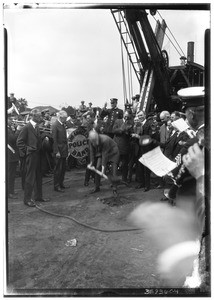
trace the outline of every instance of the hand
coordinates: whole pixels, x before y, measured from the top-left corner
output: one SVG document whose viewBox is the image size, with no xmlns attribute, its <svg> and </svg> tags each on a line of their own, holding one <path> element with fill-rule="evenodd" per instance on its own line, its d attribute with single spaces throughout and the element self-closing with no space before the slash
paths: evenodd
<svg viewBox="0 0 214 300">
<path fill-rule="evenodd" d="M 87 166 L 88 169 L 93 170 L 96 168 L 92 165 L 92 162 L 90 162 Z"/>
<path fill-rule="evenodd" d="M 183 162 L 186 167 L 190 173 L 196 180 L 200 177 L 204 175 L 204 151 L 200 149 L 200 148 L 197 142 L 193 146 L 189 147 L 188 152 L 188 153 L 183 156 Z"/>
<path fill-rule="evenodd" d="M 103 176 L 104 174 L 105 168 L 102 164 L 102 167 L 101 172 Z"/>
<path fill-rule="evenodd" d="M 144 234 L 153 244 L 155 249 L 159 251 L 157 258 L 157 270 L 165 281 L 168 286 L 176 286 L 181 287 L 184 283 L 186 276 L 191 275 L 193 262 L 197 255 L 188 256 L 188 253 L 182 258 L 177 259 L 180 253 L 176 253 L 176 247 L 186 242 L 190 241 L 194 242 L 198 236 L 198 229 L 197 227 L 194 213 L 188 202 L 189 198 L 185 198 L 180 206 L 173 207 L 163 203 L 158 203 L 146 202 L 140 205 L 130 214 L 129 219 L 134 225 L 144 230 Z M 175 255 L 173 257 L 167 256 L 166 260 L 164 263 L 162 253 L 167 250 L 168 250 Z M 171 251 L 171 247 L 175 247 L 175 251 Z"/>
<path fill-rule="evenodd" d="M 177 166 L 181 164 L 181 154 L 179 154 L 175 157 L 175 161 L 177 165 Z"/>
<path fill-rule="evenodd" d="M 56 153 L 56 158 L 60 158 L 61 156 L 59 152 Z"/>
</svg>

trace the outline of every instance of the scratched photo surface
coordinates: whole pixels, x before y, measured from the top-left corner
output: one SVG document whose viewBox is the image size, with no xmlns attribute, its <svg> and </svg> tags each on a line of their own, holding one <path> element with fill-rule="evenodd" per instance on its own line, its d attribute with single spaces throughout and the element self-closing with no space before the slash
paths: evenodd
<svg viewBox="0 0 214 300">
<path fill-rule="evenodd" d="M 177 93 L 181 88 L 200 87 L 206 102 L 203 111 L 206 116 L 208 137 L 210 132 L 209 89 L 210 51 L 209 46 L 210 4 L 127 4 L 122 5 L 69 3 L 62 5 L 54 2 L 27 4 L 15 4 L 5 1 L 3 6 L 5 101 L 5 158 L 6 164 L 5 193 L 5 233 L 4 296 L 71 296 L 86 297 L 209 296 L 211 291 L 209 262 L 210 236 L 203 242 L 204 225 L 208 232 L 210 227 L 209 182 L 205 180 L 207 195 L 199 190 L 203 197 L 201 218 L 196 207 L 198 196 L 197 183 L 193 186 L 180 184 L 180 179 L 191 163 L 182 164 L 182 156 L 166 156 L 164 149 L 168 140 L 160 141 L 160 128 L 163 124 L 173 132 L 171 112 L 179 111 L 183 129 L 179 131 L 180 150 L 195 131 L 183 121 L 187 115 Z M 210 150 L 209 141 L 204 136 L 193 150 L 204 171 L 204 156 L 209 161 Z M 176 186 L 177 197 L 169 198 L 171 185 Z M 164 123 L 161 112 L 169 111 L 169 122 Z M 176 176 L 172 173 L 177 166 L 181 166 Z M 208 162 L 206 173 L 209 179 L 210 166 Z M 177 192 L 177 186 L 183 188 L 182 192 Z"/>
</svg>

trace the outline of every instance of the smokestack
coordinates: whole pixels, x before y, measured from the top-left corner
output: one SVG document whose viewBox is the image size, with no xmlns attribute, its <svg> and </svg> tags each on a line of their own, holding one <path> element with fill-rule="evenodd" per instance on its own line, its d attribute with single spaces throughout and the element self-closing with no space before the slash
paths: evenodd
<svg viewBox="0 0 214 300">
<path fill-rule="evenodd" d="M 194 42 L 188 42 L 187 53 L 187 62 L 194 62 Z"/>
</svg>

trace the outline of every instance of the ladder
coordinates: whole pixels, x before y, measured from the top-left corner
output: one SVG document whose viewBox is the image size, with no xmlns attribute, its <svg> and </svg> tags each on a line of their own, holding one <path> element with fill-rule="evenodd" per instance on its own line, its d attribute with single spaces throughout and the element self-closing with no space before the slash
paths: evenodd
<svg viewBox="0 0 214 300">
<path fill-rule="evenodd" d="M 145 74 L 145 75 L 148 74 L 144 78 L 147 82 L 144 87 L 142 86 L 140 97 L 140 100 L 139 100 L 141 104 L 140 106 L 140 110 L 141 110 L 146 114 L 148 111 L 150 103 L 152 91 L 153 91 L 154 83 L 154 73 L 153 69 L 150 69 L 150 74 L 148 69 Z"/>
<path fill-rule="evenodd" d="M 125 20 L 124 14 L 122 9 L 111 9 L 111 12 L 119 32 L 122 40 L 131 64 L 138 80 L 139 84 L 141 83 L 141 74 L 140 70 L 143 68 L 142 66 L 138 55 L 132 38 Z"/>
</svg>

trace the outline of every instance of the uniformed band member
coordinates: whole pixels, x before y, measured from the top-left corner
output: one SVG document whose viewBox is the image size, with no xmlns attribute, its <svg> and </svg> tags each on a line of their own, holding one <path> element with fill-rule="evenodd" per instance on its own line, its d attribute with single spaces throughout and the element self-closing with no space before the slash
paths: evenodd
<svg viewBox="0 0 214 300">
<path fill-rule="evenodd" d="M 188 123 L 195 133 L 195 137 L 189 139 L 183 146 L 183 147 L 180 151 L 181 158 L 185 154 L 186 154 L 189 147 L 195 143 L 199 143 L 202 145 L 204 142 L 204 87 L 192 87 L 183 89 L 178 92 L 178 95 L 182 98 L 183 105 Z M 173 175 L 177 182 L 171 187 L 168 193 L 169 199 L 173 200 L 175 199 L 178 188 L 184 177 L 186 177 L 186 172 L 182 172 L 182 163 L 173 171 Z"/>
<path fill-rule="evenodd" d="M 204 87 L 183 89 L 178 93 L 185 105 L 185 110 L 188 121 L 190 125 L 196 132 L 196 137 L 190 140 L 186 143 L 186 147 L 189 145 L 183 157 L 184 168 L 188 169 L 189 173 L 182 172 L 185 175 L 179 183 L 177 206 L 174 208 L 166 204 L 146 202 L 139 206 L 131 215 L 132 222 L 141 228 L 147 228 L 146 234 L 154 243 L 156 248 L 159 249 L 158 262 L 157 266 L 159 273 L 166 282 L 162 284 L 171 287 L 188 287 L 204 289 L 209 291 L 210 287 L 210 278 L 208 274 L 210 270 L 210 262 L 209 258 L 210 254 L 209 243 L 206 243 L 206 238 L 209 234 L 209 226 L 207 223 L 207 208 L 209 213 L 209 202 L 204 191 L 204 156 L 203 152 L 206 152 L 206 137 L 204 137 Z M 202 260 L 204 266 L 200 267 Z M 202 250 L 208 246 L 205 252 Z M 203 240 L 200 247 L 200 240 Z M 198 272 L 198 265 L 201 272 Z"/>
<path fill-rule="evenodd" d="M 113 133 L 113 129 L 114 123 L 116 119 L 122 119 L 123 117 L 123 110 L 117 107 L 118 99 L 114 98 L 112 98 L 110 99 L 111 107 L 110 109 L 107 109 L 107 103 L 105 103 L 104 107 L 100 114 L 100 116 L 102 119 L 107 116 L 108 116 L 108 118 L 107 125 L 105 129 L 106 131 L 105 133 L 112 138 L 113 138 L 114 134 Z"/>
<path fill-rule="evenodd" d="M 48 201 L 50 199 L 43 198 L 42 193 L 42 185 L 41 162 L 41 138 L 38 124 L 41 122 L 41 113 L 37 109 L 33 109 L 30 114 L 31 118 L 29 122 L 22 128 L 17 139 L 17 146 L 19 150 L 19 154 L 21 159 L 25 161 L 23 165 L 25 169 L 24 197 L 24 204 L 30 207 L 35 207 L 35 201 L 39 201 L 44 202 Z M 34 190 L 34 196 L 32 195 Z"/>
<path fill-rule="evenodd" d="M 8 97 L 7 108 L 7 113 L 10 114 L 14 114 L 14 111 L 16 115 L 17 114 L 16 110 L 18 105 L 17 100 L 14 96 L 14 93 L 10 93 L 10 96 Z"/>
<path fill-rule="evenodd" d="M 81 105 L 79 106 L 79 110 L 81 113 L 81 114 L 87 111 L 87 108 L 85 104 L 85 101 L 81 101 Z"/>
</svg>

